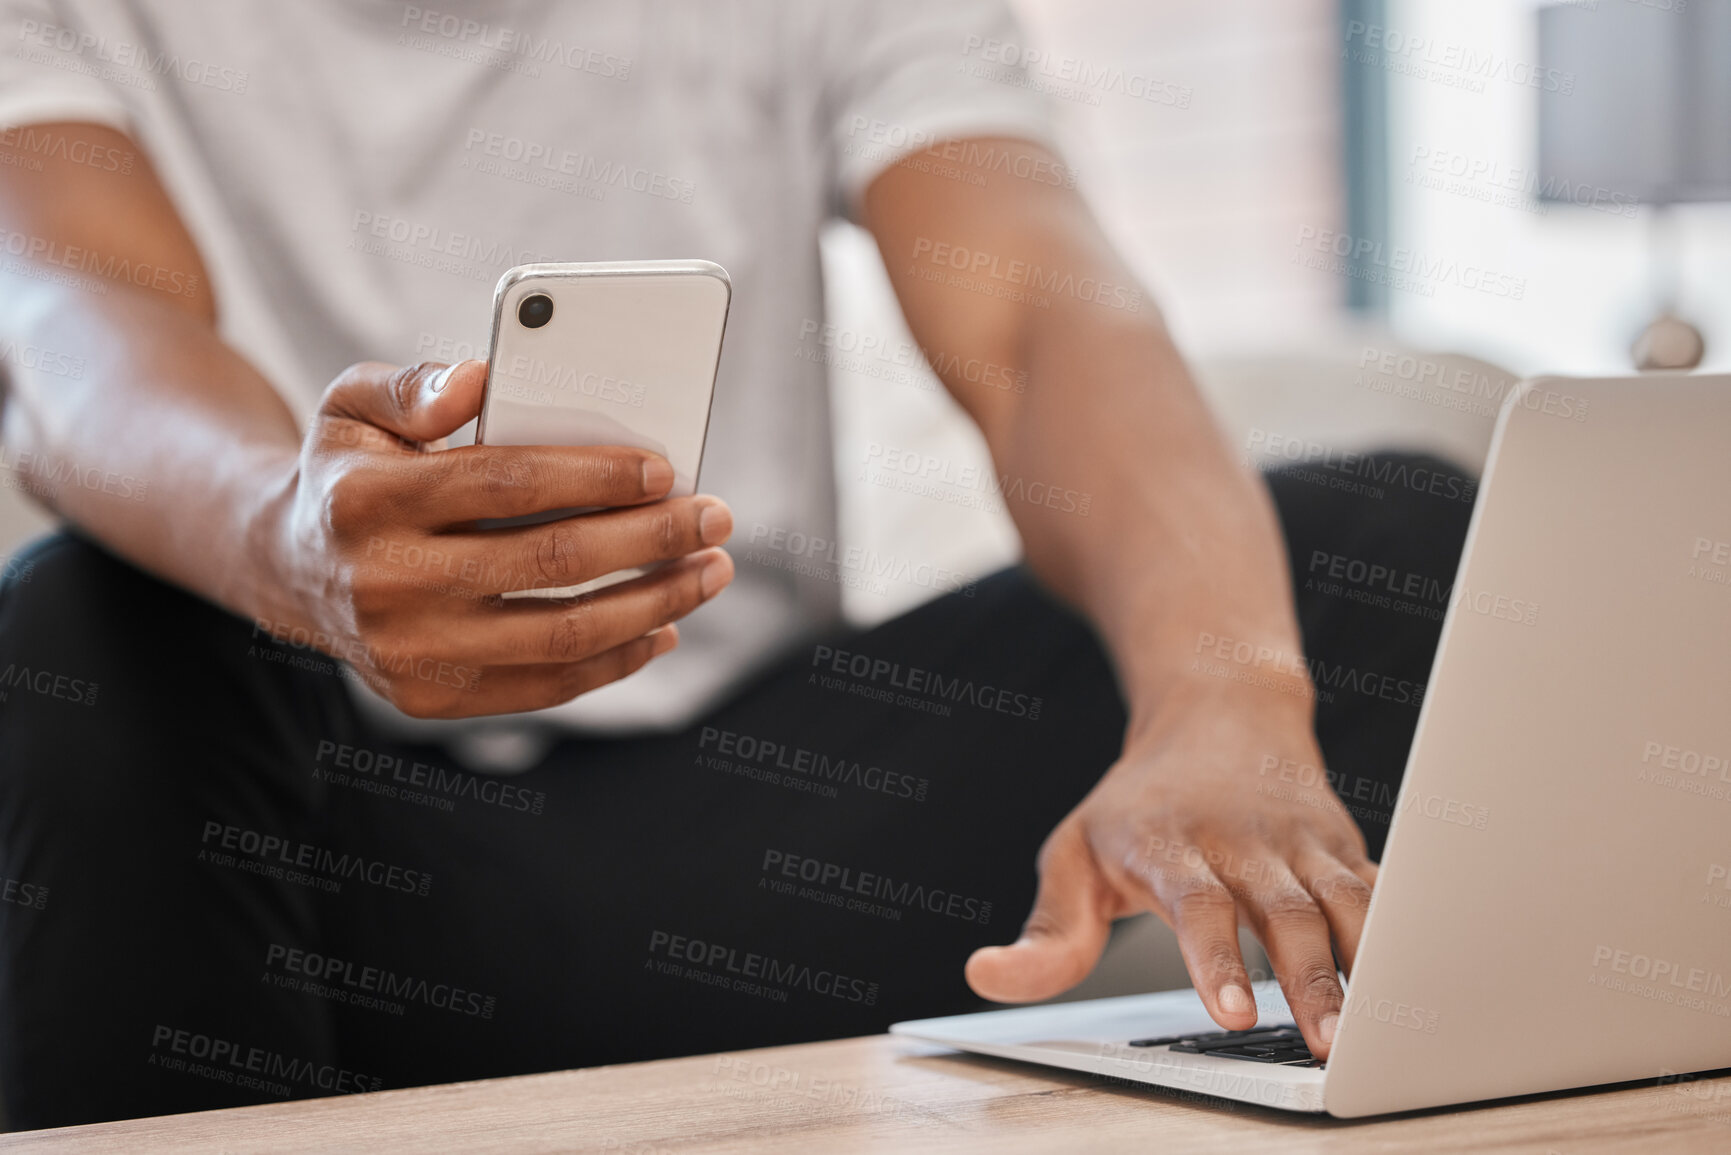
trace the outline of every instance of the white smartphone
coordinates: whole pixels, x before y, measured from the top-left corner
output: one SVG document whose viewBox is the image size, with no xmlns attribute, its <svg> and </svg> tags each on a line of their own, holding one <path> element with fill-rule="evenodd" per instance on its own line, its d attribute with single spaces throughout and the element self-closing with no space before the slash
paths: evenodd
<svg viewBox="0 0 1731 1155">
<path fill-rule="evenodd" d="M 667 458 L 676 475 L 669 497 L 695 494 L 731 295 L 731 281 L 722 266 L 701 260 L 523 264 L 506 272 L 495 290 L 488 376 L 476 433 L 477 444 L 564 446 L 622 445 L 651 451 Z M 507 597 L 571 597 L 646 573 L 646 567 L 619 571 L 569 588 L 508 592 Z M 528 524 L 591 512 L 592 508 L 549 511 L 528 517 L 483 523 L 489 526 Z"/>
</svg>

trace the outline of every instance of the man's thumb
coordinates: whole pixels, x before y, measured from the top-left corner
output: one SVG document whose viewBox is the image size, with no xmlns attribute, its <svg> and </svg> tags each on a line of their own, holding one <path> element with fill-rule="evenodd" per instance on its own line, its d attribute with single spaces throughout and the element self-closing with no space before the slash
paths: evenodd
<svg viewBox="0 0 1731 1155">
<path fill-rule="evenodd" d="M 328 386 L 320 407 L 320 415 L 347 418 L 375 426 L 413 443 L 428 443 L 447 436 L 478 415 L 486 376 L 486 362 L 468 359 L 449 366 L 434 362 L 399 367 L 377 362 L 364 362 L 349 367 Z"/>
<path fill-rule="evenodd" d="M 1101 877 L 1079 827 L 1061 826 L 1044 856 L 1037 898 L 1020 938 L 1009 946 L 980 948 L 969 958 L 965 972 L 969 984 L 981 997 L 1001 1002 L 1030 1002 L 1052 997 L 1076 985 L 1091 972 L 1109 938 L 1110 918 L 1103 908 L 1105 880 Z"/>
</svg>

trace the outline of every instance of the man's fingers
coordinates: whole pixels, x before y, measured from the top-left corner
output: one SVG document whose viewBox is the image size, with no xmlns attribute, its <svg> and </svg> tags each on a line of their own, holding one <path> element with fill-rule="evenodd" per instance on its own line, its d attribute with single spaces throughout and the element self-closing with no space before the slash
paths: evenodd
<svg viewBox="0 0 1731 1155">
<path fill-rule="evenodd" d="M 438 620 L 441 649 L 455 660 L 474 666 L 560 665 L 582 661 L 686 616 L 722 590 L 733 579 L 733 560 L 722 550 L 707 550 L 680 559 L 649 573 L 573 599 L 514 599 L 503 603 L 475 602 L 471 612 Z"/>
<path fill-rule="evenodd" d="M 718 498 L 705 497 L 669 499 L 649 505 L 602 511 L 513 529 L 423 535 L 417 531 L 404 533 L 398 538 L 374 533 L 362 548 L 363 575 L 384 590 L 411 588 L 475 600 L 515 590 L 567 588 L 620 570 L 683 557 L 726 540 L 733 528 L 731 512 Z"/>
<path fill-rule="evenodd" d="M 1372 891 L 1371 886 L 1339 861 L 1320 851 L 1302 856 L 1294 865 L 1295 873 L 1319 905 L 1332 933 L 1336 954 L 1342 968 L 1348 975 L 1352 973 Z"/>
<path fill-rule="evenodd" d="M 1031 1002 L 1057 995 L 1085 978 L 1099 958 L 1109 937 L 1111 914 L 1106 908 L 1105 886 L 1079 824 L 1068 819 L 1055 829 L 1041 857 L 1040 883 L 1034 907 L 1019 939 L 1009 946 L 981 948 L 969 958 L 965 974 L 970 986 L 981 996 L 999 1002 Z"/>
<path fill-rule="evenodd" d="M 1161 888 L 1161 901 L 1169 914 L 1192 982 L 1214 1020 L 1227 1030 L 1245 1030 L 1255 1025 L 1258 1016 L 1238 940 L 1238 905 L 1226 887 L 1209 872 L 1187 876 Z"/>
<path fill-rule="evenodd" d="M 320 415 L 348 419 L 383 429 L 406 441 L 419 444 L 445 437 L 478 415 L 486 376 L 486 362 L 471 359 L 448 366 L 434 361 L 408 366 L 394 366 L 378 362 L 361 362 L 346 369 L 328 387 L 321 402 Z"/>
<path fill-rule="evenodd" d="M 435 529 L 458 526 L 484 519 L 518 517 L 564 509 L 628 506 L 663 498 L 674 484 L 674 471 L 664 458 L 644 450 L 620 446 L 474 446 L 458 447 L 400 462 L 414 470 L 419 484 L 403 487 L 399 502 L 414 524 Z"/>
<path fill-rule="evenodd" d="M 447 366 L 432 361 L 402 368 L 369 361 L 348 367 L 327 389 L 319 410 L 321 446 L 372 451 L 362 467 L 350 469 L 331 489 L 330 507 L 364 524 L 378 524 L 381 512 L 398 512 L 420 529 L 446 529 L 489 518 L 511 518 L 571 509 L 632 505 L 665 497 L 676 479 L 672 466 L 662 457 L 646 450 L 619 446 L 467 446 L 429 451 L 478 413 L 486 374 L 486 362 L 470 360 Z"/>
<path fill-rule="evenodd" d="M 602 511 L 518 529 L 444 536 L 441 540 L 474 557 L 491 559 L 523 580 L 506 589 L 553 589 L 571 586 L 627 568 L 674 560 L 723 543 L 732 532 L 732 514 L 719 498 L 707 497 L 668 499 L 651 505 Z"/>
<path fill-rule="evenodd" d="M 653 634 L 635 639 L 579 662 L 533 666 L 488 667 L 481 670 L 472 685 L 453 687 L 435 682 L 397 678 L 387 694 L 406 714 L 427 718 L 459 718 L 529 711 L 555 706 L 634 673 L 653 658 L 671 651 L 679 641 L 677 627 L 670 625 Z M 363 676 L 383 691 L 378 671 L 364 671 Z"/>
<path fill-rule="evenodd" d="M 1236 895 L 1266 950 L 1294 1018 L 1314 1056 L 1325 1058 L 1332 1044 L 1343 999 L 1331 943 L 1331 928 L 1316 899 L 1289 873 L 1265 889 L 1246 890 Z"/>
</svg>

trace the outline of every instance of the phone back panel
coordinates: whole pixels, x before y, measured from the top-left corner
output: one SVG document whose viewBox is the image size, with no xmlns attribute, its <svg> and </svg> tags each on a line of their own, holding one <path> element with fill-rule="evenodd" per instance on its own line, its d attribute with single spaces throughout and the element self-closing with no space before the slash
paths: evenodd
<svg viewBox="0 0 1731 1155">
<path fill-rule="evenodd" d="M 501 280 L 494 299 L 492 358 L 476 440 L 491 445 L 623 445 L 650 450 L 666 457 L 676 471 L 672 497 L 695 493 L 730 296 L 730 283 L 722 267 L 702 260 L 610 263 L 525 265 L 509 271 Z M 552 317 L 541 327 L 526 327 L 517 316 L 522 301 L 540 293 L 553 299 Z"/>
</svg>

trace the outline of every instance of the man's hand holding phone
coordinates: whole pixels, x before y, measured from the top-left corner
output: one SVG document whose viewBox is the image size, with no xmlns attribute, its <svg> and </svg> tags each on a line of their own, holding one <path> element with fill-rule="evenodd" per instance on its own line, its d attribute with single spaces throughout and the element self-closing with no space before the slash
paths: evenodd
<svg viewBox="0 0 1731 1155">
<path fill-rule="evenodd" d="M 667 498 L 675 473 L 663 457 L 636 448 L 474 445 L 442 450 L 438 443 L 479 414 L 487 368 L 482 361 L 400 367 L 365 362 L 347 369 L 328 387 L 303 443 L 297 470 L 257 524 L 270 539 L 262 544 L 291 590 L 293 622 L 259 622 L 276 636 L 311 637 L 311 645 L 348 661 L 369 684 L 409 715 L 446 718 L 525 711 L 556 705 L 636 671 L 678 643 L 676 621 L 716 595 L 733 577 L 733 563 L 719 546 L 732 533 L 732 513 L 713 496 Z M 501 599 L 504 591 L 570 587 L 624 568 L 668 563 L 644 576 L 569 600 Z M 475 522 L 573 507 L 605 507 L 587 515 L 503 530 L 480 530 Z"/>
</svg>

